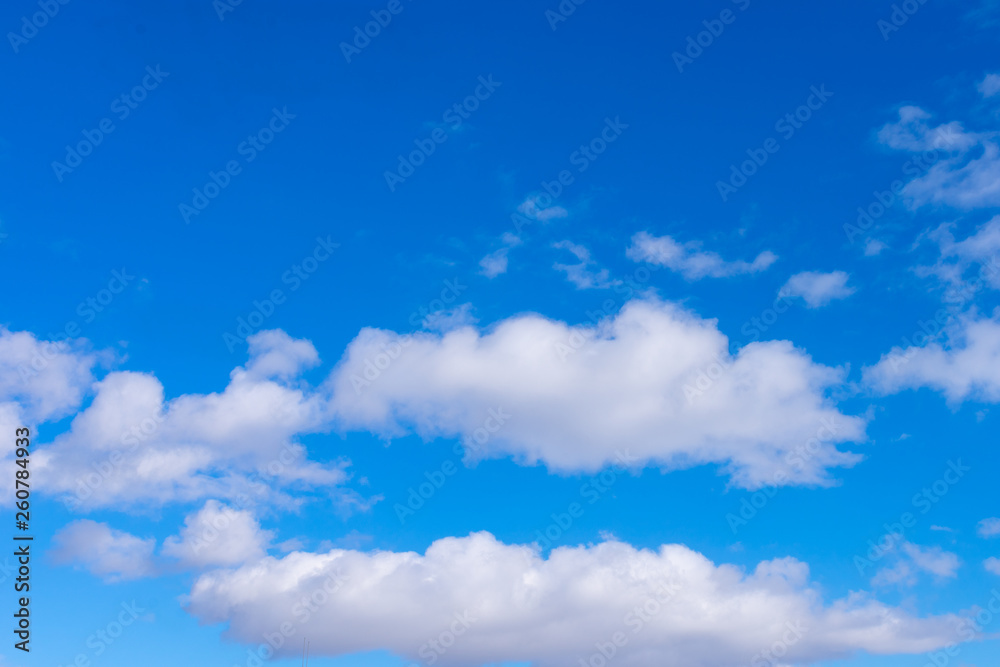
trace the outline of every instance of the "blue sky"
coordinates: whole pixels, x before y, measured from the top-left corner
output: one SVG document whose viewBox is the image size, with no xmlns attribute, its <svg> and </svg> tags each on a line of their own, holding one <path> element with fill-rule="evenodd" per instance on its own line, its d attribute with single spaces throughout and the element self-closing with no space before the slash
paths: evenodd
<svg viewBox="0 0 1000 667">
<path fill-rule="evenodd" d="M 862 665 L 994 665 L 1000 626 L 1000 535 L 996 404 L 1000 399 L 1000 65 L 996 58 L 1000 8 L 993 0 L 778 5 L 750 0 L 680 3 L 532 2 L 304 2 L 52 3 L 17 1 L 4 10 L 6 116 L 0 132 L 0 271 L 6 286 L 0 323 L 0 427 L 11 441 L 21 425 L 33 431 L 31 654 L 3 645 L 3 665 L 297 664 L 306 637 L 314 665 Z M 10 558 L 2 570 L 8 608 L 16 604 Z"/>
</svg>

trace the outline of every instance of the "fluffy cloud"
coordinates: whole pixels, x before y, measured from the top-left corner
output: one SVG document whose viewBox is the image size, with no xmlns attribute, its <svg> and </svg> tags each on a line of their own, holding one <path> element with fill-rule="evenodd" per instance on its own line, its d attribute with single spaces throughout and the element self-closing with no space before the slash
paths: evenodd
<svg viewBox="0 0 1000 667">
<path fill-rule="evenodd" d="M 169 537 L 164 542 L 162 554 L 180 560 L 185 566 L 201 568 L 212 566 L 234 566 L 263 558 L 275 535 L 269 531 L 263 531 L 250 510 L 238 510 L 210 499 L 201 510 L 188 516 L 179 536 Z"/>
<path fill-rule="evenodd" d="M 614 284 L 610 279 L 608 269 L 595 269 L 595 263 L 591 258 L 589 251 L 583 246 L 567 241 L 563 241 L 553 244 L 554 248 L 565 250 L 571 253 L 578 261 L 573 264 L 554 263 L 553 268 L 566 274 L 567 279 L 579 289 L 589 289 L 593 288 L 602 289 L 610 287 Z"/>
<path fill-rule="evenodd" d="M 189 611 L 205 623 L 228 623 L 230 637 L 257 645 L 286 623 L 300 634 L 309 634 L 314 653 L 336 656 L 385 648 L 409 660 L 453 666 L 530 661 L 539 667 L 575 666 L 619 637 L 614 663 L 625 667 L 742 665 L 760 659 L 776 642 L 788 649 L 781 662 L 802 663 L 843 658 L 862 650 L 874 654 L 921 653 L 957 640 L 955 616 L 917 617 L 857 593 L 825 605 L 804 563 L 788 558 L 761 562 L 751 574 L 731 565 L 717 565 L 683 545 L 665 545 L 654 552 L 611 541 L 587 547 L 559 547 L 544 560 L 534 547 L 502 544 L 487 532 L 435 541 L 424 554 L 335 550 L 325 553 L 295 553 L 246 566 L 201 575 L 190 594 Z M 298 647 L 287 641 L 278 656 L 292 656 Z M 311 597 L 311 611 L 301 603 Z"/>
<path fill-rule="evenodd" d="M 250 362 L 232 372 L 230 383 L 221 393 L 183 395 L 166 402 L 163 387 L 153 375 L 133 372 L 112 372 L 95 385 L 95 396 L 91 404 L 74 418 L 68 431 L 34 453 L 34 469 L 46 479 L 46 491 L 61 495 L 71 508 L 148 505 L 242 494 L 260 500 L 278 500 L 276 489 L 292 484 L 303 488 L 335 486 L 347 478 L 342 468 L 308 461 L 305 449 L 294 441 L 294 435 L 322 428 L 327 398 L 300 385 L 297 375 L 319 361 L 315 350 L 309 341 L 294 340 L 282 332 L 268 331 L 249 337 Z"/>
<path fill-rule="evenodd" d="M 921 347 L 912 346 L 905 348 L 895 347 L 873 366 L 864 369 L 864 381 L 878 392 L 885 394 L 926 387 L 942 392 L 950 403 L 956 404 L 967 399 L 995 402 L 1000 401 L 1000 321 L 996 318 L 977 318 L 972 313 L 957 318 L 954 326 L 950 327 L 946 342 L 932 341 Z"/>
<path fill-rule="evenodd" d="M 837 450 L 836 443 L 863 440 L 865 420 L 840 413 L 825 397 L 827 390 L 843 381 L 843 371 L 813 363 L 806 354 L 784 341 L 751 343 L 732 356 L 714 321 L 701 319 L 675 305 L 656 301 L 630 301 L 616 317 L 594 326 L 572 326 L 535 315 L 517 316 L 496 324 L 487 334 L 468 327 L 439 334 L 404 336 L 385 330 L 364 329 L 351 344 L 332 376 L 333 412 L 342 428 L 369 430 L 389 437 L 414 431 L 425 437 L 462 436 L 470 456 L 497 457 L 510 455 L 527 464 L 539 461 L 559 471 L 592 471 L 612 462 L 626 450 L 639 465 L 654 464 L 673 469 L 711 462 L 725 465 L 736 483 L 751 488 L 775 482 L 776 469 L 783 468 L 786 477 L 777 483 L 827 484 L 829 467 L 853 464 L 859 457 Z M 384 357 L 386 362 L 375 369 L 370 360 Z M 397 350 L 392 360 L 384 350 Z"/>
<path fill-rule="evenodd" d="M 519 205 L 517 210 L 524 216 L 530 219 L 545 222 L 554 219 L 568 217 L 568 211 L 563 207 L 551 205 L 551 200 L 548 195 L 534 195 L 528 197 Z M 543 196 L 549 204 L 542 204 Z"/>
<path fill-rule="evenodd" d="M 131 580 L 154 575 L 157 570 L 152 559 L 156 542 L 154 538 L 143 539 L 91 520 L 80 520 L 71 523 L 56 533 L 53 539 L 54 548 L 51 554 L 56 564 L 70 564 L 84 569 L 108 582 Z"/>
<path fill-rule="evenodd" d="M 987 538 L 991 538 L 1000 536 L 1000 518 L 992 517 L 980 521 L 977 526 L 977 533 L 980 537 Z"/>
<path fill-rule="evenodd" d="M 923 276 L 935 276 L 950 288 L 944 299 L 948 303 L 962 305 L 971 299 L 984 285 L 1000 290 L 1000 215 L 977 227 L 975 231 L 960 241 L 954 237 L 954 224 L 944 224 L 926 233 L 925 237 L 939 245 L 940 257 L 934 265 L 918 267 L 917 274 Z M 967 273 L 977 266 L 979 270 L 977 278 L 970 282 Z"/>
<path fill-rule="evenodd" d="M 645 262 L 666 267 L 681 274 L 686 280 L 693 281 L 708 277 L 717 278 L 756 273 L 766 270 L 777 260 L 777 256 L 769 251 L 761 252 L 752 262 L 740 261 L 726 261 L 716 253 L 701 250 L 701 243 L 694 241 L 682 244 L 668 236 L 655 237 L 646 232 L 639 232 L 633 236 L 631 243 L 627 250 L 627 257 L 637 262 Z"/>
<path fill-rule="evenodd" d="M 81 404 L 94 379 L 92 371 L 98 360 L 97 355 L 85 351 L 81 343 L 41 341 L 29 332 L 12 332 L 0 326 L 0 426 L 4 433 L 12 433 L 16 427 L 36 424 L 68 415 Z"/>
<path fill-rule="evenodd" d="M 966 130 L 960 122 L 953 122 L 932 126 L 927 122 L 932 116 L 918 107 L 906 106 L 899 110 L 899 120 L 883 127 L 878 134 L 879 140 L 889 148 L 915 153 L 930 153 L 936 160 L 927 172 L 914 178 L 904 187 L 903 192 L 912 208 L 917 208 L 929 204 L 942 204 L 964 210 L 1000 205 L 1000 151 L 996 132 L 977 133 Z"/>
<path fill-rule="evenodd" d="M 806 271 L 793 275 L 779 291 L 779 297 L 792 298 L 802 298 L 810 309 L 823 306 L 834 300 L 846 298 L 855 292 L 855 288 L 848 286 L 849 275 L 842 271 L 835 271 L 827 273 Z"/>
<path fill-rule="evenodd" d="M 985 569 L 993 574 L 1000 576 L 1000 559 L 994 557 L 990 557 L 985 560 L 983 564 Z"/>
</svg>

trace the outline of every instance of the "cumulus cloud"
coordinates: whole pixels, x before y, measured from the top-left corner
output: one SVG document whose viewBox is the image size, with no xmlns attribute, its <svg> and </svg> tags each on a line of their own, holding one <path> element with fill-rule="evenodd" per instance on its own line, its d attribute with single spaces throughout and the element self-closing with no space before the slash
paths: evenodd
<svg viewBox="0 0 1000 667">
<path fill-rule="evenodd" d="M 646 232 L 640 232 L 634 235 L 626 253 L 629 259 L 638 262 L 645 262 L 666 267 L 681 274 L 686 280 L 693 281 L 708 277 L 718 278 L 757 273 L 765 270 L 777 260 L 777 256 L 769 251 L 761 252 L 751 263 L 742 260 L 727 261 L 715 252 L 702 251 L 700 242 L 693 241 L 682 244 L 668 236 L 655 237 Z"/>
<path fill-rule="evenodd" d="M 67 564 L 84 569 L 108 582 L 132 580 L 155 575 L 156 569 L 153 558 L 156 542 L 154 538 L 144 539 L 112 528 L 106 524 L 84 519 L 72 522 L 56 533 L 53 538 L 54 547 L 51 555 L 57 564 Z"/>
<path fill-rule="evenodd" d="M 867 257 L 877 256 L 888 247 L 884 242 L 876 239 L 869 239 L 866 244 L 864 250 L 864 255 Z"/>
<path fill-rule="evenodd" d="M 984 562 L 984 568 L 991 573 L 1000 576 L 1000 559 L 993 557 L 989 557 Z"/>
<path fill-rule="evenodd" d="M 254 644 L 292 618 L 289 611 L 311 596 L 314 610 L 298 628 L 310 636 L 314 653 L 334 656 L 386 648 L 404 659 L 449 665 L 473 665 L 528 661 L 539 667 L 576 666 L 621 632 L 615 663 L 624 667 L 745 665 L 793 632 L 782 661 L 795 664 L 844 658 L 860 651 L 881 655 L 926 652 L 957 640 L 956 616 L 917 617 L 858 593 L 826 604 L 809 578 L 808 565 L 791 558 L 763 561 L 750 574 L 732 565 L 718 565 L 683 545 L 665 545 L 656 550 L 641 550 L 614 540 L 587 547 L 557 547 L 545 560 L 533 546 L 503 544 L 486 532 L 435 541 L 424 554 L 335 550 L 325 553 L 295 553 L 201 576 L 191 591 L 188 610 L 204 623 L 227 623 L 230 637 Z M 292 656 L 297 647 L 286 645 L 277 655 Z"/>
<path fill-rule="evenodd" d="M 610 287 L 615 283 L 610 278 L 608 269 L 597 269 L 596 264 L 591 258 L 589 250 L 583 246 L 565 240 L 553 244 L 554 248 L 568 251 L 578 260 L 575 264 L 569 264 L 555 263 L 553 268 L 566 274 L 567 279 L 579 289 L 605 289 Z"/>
<path fill-rule="evenodd" d="M 945 342 L 933 340 L 923 346 L 895 347 L 881 358 L 875 365 L 864 369 L 863 376 L 866 383 L 881 394 L 890 394 L 909 389 L 929 388 L 942 392 L 950 403 L 955 404 L 971 399 L 994 403 L 1000 401 L 1000 321 L 996 318 L 978 318 L 971 313 L 958 316 L 954 326 L 949 327 Z"/>
<path fill-rule="evenodd" d="M 980 521 L 977 526 L 977 534 L 983 538 L 991 538 L 1000 536 L 1000 518 L 992 517 Z"/>
<path fill-rule="evenodd" d="M 816 308 L 826 305 L 832 301 L 846 298 L 856 292 L 855 288 L 847 285 L 850 276 L 842 271 L 835 271 L 826 273 L 807 271 L 792 275 L 779 291 L 779 297 L 790 298 L 802 298 L 809 308 Z"/>
<path fill-rule="evenodd" d="M 214 500 L 209 500 L 201 510 L 186 517 L 180 536 L 167 537 L 161 551 L 163 555 L 177 559 L 185 565 L 200 568 L 212 566 L 233 566 L 262 559 L 275 536 L 271 531 L 263 531 L 250 510 L 238 510 Z"/>
<path fill-rule="evenodd" d="M 928 122 L 932 115 L 916 106 L 905 106 L 900 109 L 898 121 L 885 125 L 878 133 L 879 141 L 892 149 L 914 153 L 929 153 L 937 159 L 928 171 L 910 181 L 903 189 L 903 193 L 912 209 L 931 204 L 941 204 L 964 210 L 1000 205 L 1000 147 L 997 142 L 997 132 L 970 132 L 958 121 L 931 126 Z"/>
<path fill-rule="evenodd" d="M 674 304 L 645 300 L 629 302 L 617 316 L 593 326 L 572 326 L 536 315 L 516 316 L 496 324 L 487 334 L 468 327 L 439 335 L 422 333 L 404 337 L 392 331 L 365 329 L 353 340 L 331 378 L 334 414 L 342 428 L 367 430 L 389 437 L 415 432 L 425 437 L 462 437 L 470 456 L 497 457 L 509 455 L 524 463 L 541 462 L 558 471 L 593 471 L 616 460 L 627 449 L 639 465 L 654 464 L 670 469 L 714 462 L 726 466 L 736 483 L 751 488 L 774 483 L 775 469 L 787 467 L 785 483 L 825 484 L 831 467 L 853 464 L 859 457 L 838 450 L 836 443 L 863 440 L 866 421 L 840 413 L 826 397 L 826 391 L 844 381 L 843 371 L 817 364 L 787 341 L 753 342 L 730 356 L 728 340 L 711 320 L 703 320 Z M 397 346 L 403 352 L 375 377 L 366 380 L 366 360 Z"/>
<path fill-rule="evenodd" d="M 165 401 L 163 385 L 152 374 L 113 371 L 96 384 L 94 401 L 74 418 L 68 430 L 35 452 L 33 466 L 46 480 L 46 491 L 60 495 L 72 509 L 110 506 L 159 505 L 164 503 L 243 494 L 258 500 L 276 500 L 281 487 L 297 483 L 301 489 L 335 486 L 347 479 L 342 467 L 308 461 L 306 449 L 295 441 L 295 435 L 323 429 L 326 397 L 302 385 L 297 375 L 319 361 L 315 350 L 309 341 L 295 340 L 281 331 L 265 331 L 249 337 L 250 362 L 232 371 L 229 384 L 221 393 L 187 394 Z"/>
<path fill-rule="evenodd" d="M 79 407 L 94 380 L 92 372 L 98 360 L 97 355 L 86 351 L 82 343 L 42 341 L 31 333 L 22 331 L 16 333 L 0 326 L 0 426 L 6 434 L 20 426 L 31 425 L 66 416 Z"/>
</svg>

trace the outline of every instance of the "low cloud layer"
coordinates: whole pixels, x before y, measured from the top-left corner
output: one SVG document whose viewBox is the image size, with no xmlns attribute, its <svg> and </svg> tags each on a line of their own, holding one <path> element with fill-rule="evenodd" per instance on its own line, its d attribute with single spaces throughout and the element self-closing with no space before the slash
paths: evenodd
<svg viewBox="0 0 1000 667">
<path fill-rule="evenodd" d="M 588 547 L 560 547 L 544 558 L 531 546 L 502 544 L 487 532 L 438 540 L 424 554 L 335 550 L 325 553 L 297 553 L 199 577 L 190 595 L 188 610 L 204 623 L 228 623 L 229 637 L 257 646 L 270 636 L 279 656 L 295 656 L 303 636 L 309 635 L 313 655 L 342 655 L 385 648 L 404 659 L 442 665 L 473 665 L 528 661 L 539 667 L 574 667 L 594 654 L 614 652 L 614 663 L 623 667 L 672 666 L 712 667 L 771 659 L 786 665 L 836 659 L 864 651 L 874 654 L 921 653 L 957 640 L 958 619 L 952 615 L 921 618 L 858 594 L 826 604 L 809 579 L 808 566 L 790 557 L 762 562 L 749 574 L 731 565 L 717 565 L 683 545 L 665 545 L 656 550 L 640 550 L 615 540 Z"/>
</svg>

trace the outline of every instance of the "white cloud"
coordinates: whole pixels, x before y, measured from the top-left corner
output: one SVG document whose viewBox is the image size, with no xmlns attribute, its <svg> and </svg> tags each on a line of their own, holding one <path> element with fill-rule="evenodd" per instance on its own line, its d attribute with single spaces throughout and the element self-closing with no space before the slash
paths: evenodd
<svg viewBox="0 0 1000 667">
<path fill-rule="evenodd" d="M 554 219 L 568 217 L 568 211 L 564 208 L 559 206 L 549 205 L 545 206 L 540 204 L 541 200 L 543 196 L 548 199 L 547 195 L 533 195 L 528 197 L 519 205 L 517 210 L 527 218 L 544 222 Z"/>
<path fill-rule="evenodd" d="M 201 576 L 191 590 L 189 610 L 203 623 L 227 623 L 231 638 L 255 644 L 288 621 L 310 638 L 314 654 L 334 656 L 383 649 L 409 660 L 446 665 L 473 665 L 529 661 L 538 667 L 575 666 L 620 632 L 627 640 L 613 659 L 621 667 L 671 666 L 698 667 L 749 663 L 793 630 L 784 662 L 800 664 L 844 658 L 861 651 L 879 655 L 923 653 L 957 640 L 957 616 L 917 617 L 858 593 L 826 604 L 809 578 L 808 566 L 790 557 L 762 562 L 750 574 L 732 565 L 717 565 L 683 545 L 666 545 L 652 552 L 612 540 L 588 547 L 559 547 L 544 560 L 531 546 L 502 544 L 486 532 L 435 541 L 424 554 L 334 550 L 327 553 L 295 553 Z M 304 623 L 296 623 L 291 610 L 311 595 L 314 610 Z M 291 657 L 299 647 L 287 641 L 278 657 Z"/>
<path fill-rule="evenodd" d="M 878 255 L 888 247 L 884 242 L 876 239 L 869 239 L 866 244 L 864 250 L 864 255 L 869 257 Z"/>
<path fill-rule="evenodd" d="M 1000 401 L 1000 321 L 996 318 L 977 318 L 972 314 L 957 317 L 955 326 L 949 327 L 947 341 L 943 344 L 935 340 L 923 346 L 895 347 L 873 366 L 865 368 L 863 372 L 864 381 L 878 392 L 886 395 L 909 389 L 929 388 L 942 392 L 950 403 L 955 404 L 971 399 L 994 403 Z"/>
<path fill-rule="evenodd" d="M 1000 205 L 1000 150 L 996 132 L 979 133 L 967 131 L 960 122 L 952 122 L 931 127 L 927 122 L 931 115 L 918 107 L 906 106 L 899 110 L 899 121 L 885 125 L 877 135 L 883 144 L 893 149 L 917 153 L 929 152 L 938 158 L 926 173 L 916 177 L 904 187 L 903 193 L 912 209 L 931 204 L 942 204 L 964 210 Z"/>
<path fill-rule="evenodd" d="M 834 300 L 843 299 L 851 295 L 856 291 L 854 287 L 848 286 L 849 275 L 842 271 L 835 271 L 826 273 L 807 271 L 793 275 L 779 291 L 779 297 L 802 298 L 810 309 L 823 306 Z"/>
<path fill-rule="evenodd" d="M 757 273 L 765 270 L 777 260 L 777 256 L 769 251 L 761 252 L 752 262 L 740 261 L 727 261 L 715 252 L 701 251 L 701 243 L 694 241 L 682 244 L 668 236 L 655 237 L 646 232 L 640 232 L 634 235 L 626 253 L 628 258 L 636 262 L 645 262 L 666 267 L 681 274 L 686 280 L 693 281 L 707 277 L 718 278 Z"/>
<path fill-rule="evenodd" d="M 330 491 L 347 478 L 341 467 L 308 461 L 305 449 L 293 439 L 297 434 L 323 429 L 328 398 L 303 386 L 297 375 L 319 361 L 315 350 L 309 341 L 294 340 L 281 331 L 265 331 L 249 337 L 250 359 L 246 366 L 232 371 L 229 385 L 220 393 L 182 395 L 167 402 L 162 385 L 153 375 L 133 372 L 112 372 L 96 384 L 94 401 L 73 419 L 69 430 L 35 452 L 33 463 L 38 474 L 45 476 L 47 492 L 58 494 L 73 508 L 152 506 L 170 502 L 245 494 L 254 500 L 291 500 L 279 494 L 282 487 L 294 483 L 306 488 L 325 487 Z"/>
<path fill-rule="evenodd" d="M 591 258 L 589 251 L 583 246 L 565 240 L 553 244 L 554 248 L 566 250 L 579 260 L 574 264 L 555 263 L 553 268 L 566 274 L 567 279 L 579 289 L 607 289 L 616 283 L 610 279 L 608 269 L 595 269 L 595 263 Z"/>
<path fill-rule="evenodd" d="M 1000 536 L 1000 518 L 992 517 L 980 521 L 977 526 L 977 534 L 983 538 L 991 538 Z"/>
<path fill-rule="evenodd" d="M 990 73 L 985 76 L 978 86 L 978 89 L 984 98 L 992 97 L 1000 93 L 1000 74 Z"/>
<path fill-rule="evenodd" d="M 507 232 L 502 235 L 501 240 L 502 246 L 496 250 L 488 254 L 481 259 L 479 263 L 481 274 L 491 279 L 506 272 L 508 268 L 508 254 L 511 249 L 522 244 L 521 238 L 511 233 Z"/>
<path fill-rule="evenodd" d="M 273 532 L 261 530 L 259 523 L 249 510 L 238 510 L 214 500 L 209 500 L 201 510 L 186 517 L 180 536 L 167 537 L 161 551 L 163 555 L 178 559 L 185 565 L 201 568 L 212 566 L 234 566 L 263 558 L 274 537 Z"/>
<path fill-rule="evenodd" d="M 957 555 L 951 552 L 944 551 L 940 546 L 925 547 L 909 542 L 903 542 L 896 553 L 896 561 L 893 566 L 880 570 L 872 580 L 872 585 L 903 584 L 910 586 L 917 584 L 917 574 L 926 573 L 940 579 L 948 579 L 955 578 L 961 563 Z"/>
<path fill-rule="evenodd" d="M 971 300 L 975 293 L 985 285 L 1000 290 L 1000 215 L 975 228 L 975 232 L 958 242 L 953 233 L 954 224 L 943 224 L 923 236 L 937 243 L 941 256 L 934 265 L 917 267 L 916 273 L 922 276 L 935 276 L 951 288 L 944 298 L 947 303 L 962 305 Z M 979 267 L 978 275 L 970 282 L 968 272 L 973 267 Z"/>
<path fill-rule="evenodd" d="M 108 582 L 132 580 L 155 575 L 156 571 L 153 558 L 156 542 L 153 538 L 143 539 L 122 531 L 112 529 L 106 524 L 88 520 L 78 520 L 67 525 L 54 535 L 52 557 L 57 564 L 70 564 L 84 569 Z"/>
<path fill-rule="evenodd" d="M 782 468 L 790 483 L 829 484 L 828 468 L 853 464 L 859 457 L 839 451 L 834 443 L 863 440 L 866 420 L 841 414 L 825 397 L 826 390 L 843 382 L 843 371 L 816 364 L 786 341 L 753 342 L 731 357 L 727 339 L 712 320 L 701 319 L 675 305 L 656 301 L 631 301 L 615 316 L 595 326 L 571 326 L 536 315 L 522 315 L 500 322 L 484 335 L 469 327 L 439 335 L 419 333 L 407 339 L 407 349 L 373 380 L 365 380 L 365 360 L 402 340 L 398 333 L 365 328 L 351 344 L 331 378 L 334 411 L 342 428 L 369 430 L 389 437 L 415 431 L 425 437 L 461 436 L 469 453 L 487 457 L 511 456 L 526 463 L 540 461 L 559 471 L 595 470 L 614 461 L 619 451 L 629 450 L 640 462 L 675 468 L 710 463 L 724 464 L 737 483 L 751 488 L 774 482 L 775 469 Z M 490 418 L 490 409 L 509 415 L 502 425 Z"/>
<path fill-rule="evenodd" d="M 94 379 L 92 371 L 98 360 L 98 355 L 85 351 L 82 342 L 54 342 L 41 340 L 29 332 L 12 332 L 0 326 L 0 426 L 4 433 L 12 433 L 16 427 L 36 424 L 68 415 L 80 405 Z"/>
<path fill-rule="evenodd" d="M 983 564 L 985 569 L 991 573 L 1000 576 L 1000 559 L 994 557 L 990 557 L 985 560 Z"/>
</svg>

